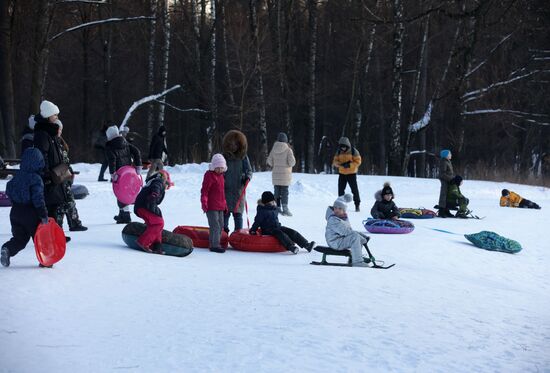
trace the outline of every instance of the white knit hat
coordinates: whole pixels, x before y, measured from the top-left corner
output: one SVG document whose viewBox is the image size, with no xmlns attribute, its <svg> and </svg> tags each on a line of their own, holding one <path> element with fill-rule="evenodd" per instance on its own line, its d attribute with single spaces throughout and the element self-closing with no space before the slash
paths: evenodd
<svg viewBox="0 0 550 373">
<path fill-rule="evenodd" d="M 352 200 L 352 195 L 350 194 L 345 194 L 345 195 L 338 197 L 333 204 L 332 208 L 340 208 L 344 210 L 345 212 L 347 209 L 347 203 L 351 202 Z"/>
<path fill-rule="evenodd" d="M 119 136 L 119 130 L 117 126 L 115 125 L 108 127 L 106 131 L 107 140 L 109 141 Z"/>
<path fill-rule="evenodd" d="M 209 166 L 209 170 L 212 171 L 219 167 L 223 168 L 224 172 L 227 171 L 227 166 L 226 161 L 222 154 L 217 153 L 213 155 L 211 162 Z"/>
<path fill-rule="evenodd" d="M 40 105 L 40 113 L 43 118 L 48 118 L 52 116 L 53 115 L 59 114 L 59 109 L 56 105 L 49 101 L 44 100 Z"/>
</svg>

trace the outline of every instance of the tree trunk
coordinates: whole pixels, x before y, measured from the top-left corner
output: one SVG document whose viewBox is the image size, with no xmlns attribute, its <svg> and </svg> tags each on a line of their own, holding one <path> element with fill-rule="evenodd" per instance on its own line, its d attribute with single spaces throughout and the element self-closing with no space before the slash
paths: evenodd
<svg viewBox="0 0 550 373">
<path fill-rule="evenodd" d="M 14 94 L 12 71 L 11 34 L 12 34 L 10 9 L 11 1 L 5 0 L 0 2 L 0 113 L 3 124 L 4 144 L 4 149 L 1 149 L 3 154 L 10 158 L 15 158 L 16 153 L 15 148 L 15 117 Z"/>
<path fill-rule="evenodd" d="M 210 69 L 210 97 L 211 123 L 207 130 L 208 140 L 208 158 L 212 157 L 215 137 L 217 134 L 217 110 L 216 87 L 216 20 L 216 0 L 210 0 L 210 16 L 212 20 L 210 50 L 211 54 Z"/>
<path fill-rule="evenodd" d="M 163 7 L 163 30 L 164 34 L 163 57 L 162 73 L 161 86 L 161 91 L 165 91 L 167 89 L 168 81 L 168 77 L 170 56 L 171 34 L 171 27 L 170 20 L 169 7 L 168 0 L 164 0 L 162 5 Z M 165 105 L 160 105 L 159 109 L 158 118 L 158 126 L 164 126 L 165 110 Z"/>
<path fill-rule="evenodd" d="M 306 168 L 308 173 L 315 173 L 314 161 L 315 147 L 316 142 L 315 138 L 316 116 L 316 108 L 315 104 L 316 94 L 316 62 L 317 40 L 317 0 L 308 0 L 307 5 L 309 16 L 308 28 L 310 40 L 308 72 L 309 76 L 309 82 L 308 105 L 309 109 L 307 133 L 307 164 Z"/>
<path fill-rule="evenodd" d="M 401 118 L 402 96 L 402 83 L 403 49 L 403 38 L 404 34 L 403 15 L 403 5 L 402 0 L 393 0 L 394 27 L 393 40 L 393 61 L 392 100 L 392 110 L 390 131 L 391 133 L 389 161 L 389 175 L 401 175 Z"/>
<path fill-rule="evenodd" d="M 387 126 L 385 125 L 386 121 L 386 117 L 384 107 L 384 96 L 383 94 L 384 90 L 381 82 L 378 79 L 378 88 L 377 90 L 379 98 L 378 100 L 379 106 L 379 117 L 378 140 L 378 160 L 377 164 L 378 174 L 386 174 L 387 159 L 386 158 L 386 134 Z M 376 56 L 376 72 L 378 76 L 382 76 L 381 68 L 380 63 L 380 56 L 378 53 Z"/>
<path fill-rule="evenodd" d="M 235 99 L 233 91 L 233 84 L 231 76 L 231 72 L 229 66 L 229 59 L 227 43 L 227 29 L 225 9 L 225 2 L 221 1 L 220 5 L 220 9 L 222 21 L 222 36 L 224 59 L 224 64 L 225 72 L 227 83 L 227 91 L 231 108 L 233 111 L 235 107 Z"/>
<path fill-rule="evenodd" d="M 41 102 L 44 82 L 47 59 L 49 51 L 49 46 L 47 40 L 52 21 L 53 13 L 53 0 L 40 0 L 38 6 L 37 18 L 34 34 L 34 40 L 32 64 L 31 91 L 31 97 L 29 109 L 30 113 L 37 113 Z"/>
<path fill-rule="evenodd" d="M 150 10 L 151 16 L 156 18 L 151 20 L 149 27 L 149 43 L 148 66 L 148 91 L 149 95 L 153 95 L 155 92 L 155 59 L 156 37 L 156 27 L 157 5 L 157 0 L 150 0 Z M 155 107 L 153 102 L 148 103 L 147 131 L 147 144 L 150 143 L 152 138 L 154 125 L 154 111 Z"/>
<path fill-rule="evenodd" d="M 103 48 L 103 80 L 104 102 L 105 109 L 104 116 L 105 124 L 111 125 L 114 121 L 114 114 L 111 79 L 112 71 L 112 26 L 101 26 L 100 30 Z M 108 19 L 112 16 L 112 7 L 110 3 L 108 3 L 106 11 Z M 102 16 L 103 7 L 99 7 L 99 15 Z"/>
</svg>

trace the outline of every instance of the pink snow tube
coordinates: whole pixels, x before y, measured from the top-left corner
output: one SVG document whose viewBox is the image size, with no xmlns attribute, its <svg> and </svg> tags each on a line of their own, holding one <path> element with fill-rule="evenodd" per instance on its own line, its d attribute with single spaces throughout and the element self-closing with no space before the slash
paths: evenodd
<svg viewBox="0 0 550 373">
<path fill-rule="evenodd" d="M 136 198 L 140 191 L 143 184 L 142 176 L 138 174 L 133 166 L 124 166 L 115 171 L 118 176 L 117 181 L 112 183 L 114 193 L 117 199 L 121 202 L 128 205 L 134 203 Z"/>
</svg>

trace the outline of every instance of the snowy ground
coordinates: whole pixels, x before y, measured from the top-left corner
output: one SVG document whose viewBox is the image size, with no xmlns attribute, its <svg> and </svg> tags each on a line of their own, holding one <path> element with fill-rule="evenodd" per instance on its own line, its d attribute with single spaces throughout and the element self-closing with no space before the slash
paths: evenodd
<svg viewBox="0 0 550 373">
<path fill-rule="evenodd" d="M 471 201 L 470 207 L 485 220 L 434 219 L 414 221 L 416 228 L 410 235 L 373 235 L 370 245 L 375 256 L 397 266 L 389 270 L 311 266 L 308 262 L 321 256 L 303 251 L 298 255 L 245 253 L 232 250 L 220 255 L 199 248 L 186 258 L 152 255 L 127 249 L 120 238 L 121 225 L 115 225 L 112 218 L 117 211 L 110 184 L 96 182 L 99 165 L 78 164 L 73 167 L 81 172 L 76 182 L 87 186 L 92 194 L 77 205 L 88 232 L 71 232 L 66 257 L 52 269 L 39 269 L 32 244 L 13 259 L 10 268 L 0 268 L 0 372 L 94 372 L 117 371 L 154 372 L 286 372 L 550 372 L 550 279 L 549 252 L 550 190 L 538 187 L 465 180 L 463 192 Z M 325 208 L 335 200 L 337 176 L 295 174 L 290 197 L 294 218 L 281 217 L 282 223 L 298 230 L 308 238 L 324 245 Z M 170 167 L 175 183 L 161 206 L 169 230 L 178 225 L 207 225 L 199 203 L 200 187 L 206 164 Z M 363 213 L 349 213 L 353 227 L 362 231 L 361 220 L 368 218 L 374 192 L 387 180 L 391 181 L 399 207 L 432 207 L 437 201 L 440 186 L 438 180 L 391 177 L 359 176 L 359 185 L 363 200 Z M 473 247 L 460 235 L 490 229 L 522 243 L 524 250 L 515 255 L 485 251 Z M 542 210 L 500 208 L 497 201 L 504 186 L 544 206 Z M 256 200 L 264 190 L 271 189 L 271 173 L 257 173 L 249 187 L 248 200 L 253 220 Z M 0 208 L 0 243 L 10 239 L 9 208 Z M 458 234 L 441 233 L 431 228 L 444 229 Z M 5 181 L 0 181 L 0 190 L 5 190 Z"/>
</svg>

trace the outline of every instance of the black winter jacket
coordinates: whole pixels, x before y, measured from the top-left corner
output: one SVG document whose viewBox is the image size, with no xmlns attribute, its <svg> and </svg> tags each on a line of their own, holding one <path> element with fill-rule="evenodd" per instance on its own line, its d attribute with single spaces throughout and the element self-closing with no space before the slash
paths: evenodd
<svg viewBox="0 0 550 373">
<path fill-rule="evenodd" d="M 119 136 L 106 143 L 106 153 L 108 161 L 110 174 L 112 174 L 122 167 L 127 165 L 142 166 L 142 162 L 140 152 L 137 147 L 129 143 L 122 137 Z"/>
<path fill-rule="evenodd" d="M 250 229 L 250 232 L 255 232 L 259 227 L 263 234 L 271 235 L 274 230 L 282 227 L 278 219 L 278 211 L 276 206 L 270 205 L 264 205 L 259 203 L 257 207 L 257 213 L 252 226 Z"/>
<path fill-rule="evenodd" d="M 151 160 L 154 159 L 162 159 L 163 152 L 167 154 L 169 153 L 165 144 L 165 136 L 162 136 L 158 133 L 152 138 L 149 151 L 149 158 L 147 158 Z"/>
<path fill-rule="evenodd" d="M 387 201 L 383 198 L 381 194 L 381 189 L 375 193 L 375 197 L 376 201 L 371 210 L 371 214 L 373 218 L 378 219 L 390 219 L 396 216 L 400 218 L 400 213 L 398 208 L 393 200 Z"/>
<path fill-rule="evenodd" d="M 153 213 L 154 214 L 162 217 L 162 213 L 158 206 L 162 203 L 165 195 L 165 189 L 164 182 L 161 175 L 157 173 L 152 176 L 146 180 L 146 184 L 141 190 L 136 199 L 134 206 L 134 212 L 137 216 L 137 212 L 141 207 Z"/>
<path fill-rule="evenodd" d="M 44 193 L 46 205 L 55 205 L 63 203 L 66 199 L 65 190 L 62 184 L 54 184 L 51 180 L 51 170 L 64 162 L 60 143 L 57 135 L 58 131 L 58 125 L 54 123 L 50 123 L 46 118 L 42 118 L 39 113 L 35 118 L 36 123 L 34 133 L 34 147 L 41 151 L 43 155 L 45 165 L 43 171 L 43 177 L 45 188 Z"/>
</svg>

